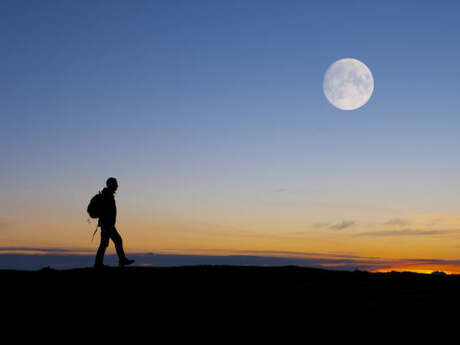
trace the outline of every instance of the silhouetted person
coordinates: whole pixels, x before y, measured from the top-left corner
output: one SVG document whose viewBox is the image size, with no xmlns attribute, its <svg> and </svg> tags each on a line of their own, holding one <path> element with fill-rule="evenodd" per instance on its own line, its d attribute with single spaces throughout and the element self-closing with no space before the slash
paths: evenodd
<svg viewBox="0 0 460 345">
<path fill-rule="evenodd" d="M 134 260 L 128 260 L 123 250 L 122 239 L 115 227 L 117 210 L 115 201 L 114 194 L 118 188 L 118 184 L 116 178 L 110 177 L 106 182 L 106 187 L 101 191 L 102 196 L 101 211 L 98 223 L 101 228 L 101 241 L 97 253 L 94 267 L 99 268 L 106 267 L 103 264 L 103 260 L 106 248 L 108 247 L 110 238 L 114 242 L 119 261 L 119 265 L 122 266 L 133 264 Z"/>
</svg>

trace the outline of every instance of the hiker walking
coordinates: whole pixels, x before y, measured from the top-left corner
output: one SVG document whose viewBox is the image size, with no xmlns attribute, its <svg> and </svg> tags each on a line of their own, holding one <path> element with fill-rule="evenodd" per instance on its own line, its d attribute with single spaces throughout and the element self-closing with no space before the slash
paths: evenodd
<svg viewBox="0 0 460 345">
<path fill-rule="evenodd" d="M 98 201 L 93 204 L 97 204 L 97 208 L 98 224 L 101 228 L 101 239 L 99 247 L 97 251 L 94 268 L 101 268 L 106 267 L 103 263 L 104 255 L 110 239 L 114 242 L 119 261 L 119 266 L 131 265 L 135 261 L 127 259 L 123 249 L 122 238 L 115 227 L 117 210 L 115 201 L 114 194 L 118 188 L 118 182 L 114 177 L 110 177 L 106 182 L 106 186 L 95 198 L 97 197 Z M 90 212 L 90 207 L 87 211 Z"/>
</svg>

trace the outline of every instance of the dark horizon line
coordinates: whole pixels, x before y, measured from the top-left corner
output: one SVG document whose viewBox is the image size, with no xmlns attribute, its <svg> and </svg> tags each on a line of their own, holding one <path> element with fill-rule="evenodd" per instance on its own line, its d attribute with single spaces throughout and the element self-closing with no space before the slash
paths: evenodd
<svg viewBox="0 0 460 345">
<path fill-rule="evenodd" d="M 167 254 L 149 252 L 145 253 L 130 253 L 130 257 L 136 260 L 136 266 L 152 266 L 165 267 L 199 265 L 234 265 L 257 266 L 295 266 L 351 271 L 359 270 L 372 272 L 380 270 L 389 270 L 393 268 L 404 267 L 407 271 L 420 269 L 429 266 L 437 267 L 432 271 L 445 271 L 453 273 L 460 272 L 460 260 L 426 259 L 410 259 L 406 258 L 392 259 L 361 257 L 333 254 L 327 258 L 327 254 L 316 256 L 309 256 L 299 257 L 239 254 L 227 255 L 179 254 L 175 253 Z M 0 269 L 13 269 L 34 270 L 49 267 L 57 269 L 64 269 L 90 267 L 94 264 L 95 250 L 84 254 L 80 254 L 65 252 L 25 253 L 3 252 L 0 248 Z M 105 262 L 108 265 L 116 266 L 118 262 L 115 254 L 109 253 Z M 453 272 L 449 267 L 455 268 Z"/>
</svg>

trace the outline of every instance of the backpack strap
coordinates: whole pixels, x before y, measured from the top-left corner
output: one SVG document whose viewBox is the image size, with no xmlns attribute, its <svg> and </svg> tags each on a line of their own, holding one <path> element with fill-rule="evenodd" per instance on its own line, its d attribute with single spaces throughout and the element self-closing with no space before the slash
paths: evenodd
<svg viewBox="0 0 460 345">
<path fill-rule="evenodd" d="M 93 233 L 91 242 L 93 242 L 94 237 L 99 227 L 99 224 L 97 224 L 96 228 Z"/>
</svg>

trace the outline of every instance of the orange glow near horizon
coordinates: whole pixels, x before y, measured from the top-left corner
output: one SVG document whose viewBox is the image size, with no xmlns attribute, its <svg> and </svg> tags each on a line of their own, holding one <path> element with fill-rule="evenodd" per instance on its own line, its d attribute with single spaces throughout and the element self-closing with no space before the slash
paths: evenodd
<svg viewBox="0 0 460 345">
<path fill-rule="evenodd" d="M 372 270 L 369 272 L 376 273 L 380 273 L 401 272 L 408 272 L 426 274 L 431 274 L 434 272 L 443 272 L 447 274 L 460 274 L 460 268 L 452 265 L 440 265 L 438 266 L 422 266 L 418 267 L 402 266 L 383 268 Z"/>
<path fill-rule="evenodd" d="M 328 223 L 314 222 L 304 214 L 302 218 L 276 219 L 275 213 L 258 212 L 257 216 L 245 218 L 235 211 L 235 219 L 211 213 L 210 219 L 183 215 L 155 214 L 154 220 L 150 214 L 124 206 L 121 197 L 120 216 L 117 228 L 123 238 L 125 250 L 128 254 L 143 254 L 147 253 L 210 256 L 247 255 L 305 259 L 305 267 L 310 264 L 329 269 L 349 268 L 372 272 L 406 271 L 429 274 L 438 270 L 450 274 L 460 274 L 459 230 L 460 222 L 457 217 L 441 214 L 417 215 L 410 217 L 414 229 L 393 230 L 395 226 L 383 225 L 390 215 L 368 222 L 360 221 L 345 229 L 336 230 L 337 220 Z M 3 253 L 46 254 L 70 254 L 95 255 L 99 241 L 99 232 L 91 243 L 95 222 L 76 220 L 66 214 L 55 219 L 41 218 L 9 225 L 3 229 L 0 245 Z M 429 223 L 436 223 L 440 229 L 448 229 L 438 233 L 429 230 Z M 111 254 L 115 253 L 112 242 L 106 253 Z M 373 236 L 373 231 L 377 231 L 378 236 Z M 333 218 L 330 214 L 323 219 Z M 65 223 L 63 219 L 72 219 Z M 338 216 L 334 219 L 346 218 Z"/>
</svg>

